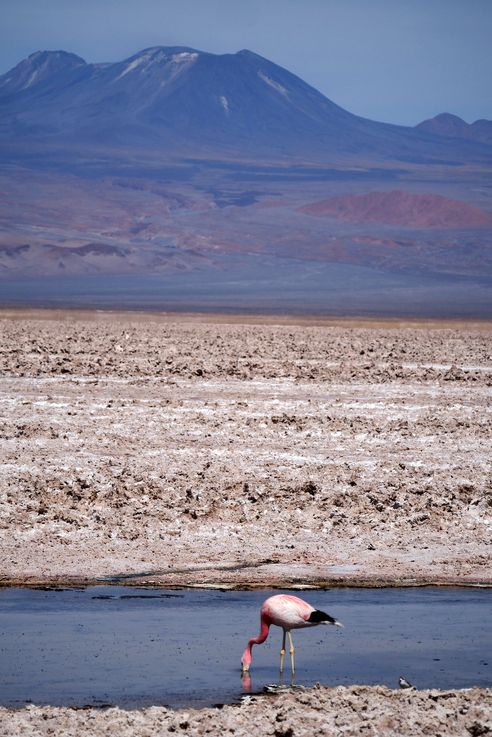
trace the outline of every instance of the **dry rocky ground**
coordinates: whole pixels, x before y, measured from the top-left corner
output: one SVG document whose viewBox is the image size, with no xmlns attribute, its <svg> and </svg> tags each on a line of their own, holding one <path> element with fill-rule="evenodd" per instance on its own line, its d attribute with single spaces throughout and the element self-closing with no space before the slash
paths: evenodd
<svg viewBox="0 0 492 737">
<path fill-rule="evenodd" d="M 170 584 L 309 584 L 327 582 L 491 582 L 490 539 L 492 513 L 490 388 L 492 381 L 491 333 L 487 324 L 438 328 L 378 325 L 252 324 L 208 318 L 210 322 L 149 315 L 5 313 L 1 326 L 0 434 L 2 438 L 0 484 L 1 577 L 5 583 L 87 579 L 110 576 L 146 574 L 146 581 Z"/>
<path fill-rule="evenodd" d="M 133 583 L 169 585 L 291 585 L 300 587 L 331 584 L 492 583 L 490 540 L 492 513 L 490 388 L 492 383 L 491 327 L 486 323 L 443 325 L 272 320 L 101 313 L 2 312 L 0 362 L 0 581 L 4 584 L 77 583 L 110 576 Z M 381 688 L 352 687 L 253 698 L 240 706 L 184 713 L 157 707 L 137 712 L 57 709 L 46 706 L 0 712 L 5 734 L 193 734 L 216 733 L 291 735 L 312 734 L 486 734 L 490 729 L 491 693 L 487 690 L 448 692 L 394 692 Z"/>
<path fill-rule="evenodd" d="M 460 691 L 394 691 L 381 687 L 355 687 L 316 688 L 302 692 L 248 698 L 239 706 L 225 706 L 221 709 L 183 710 L 174 712 L 162 707 L 153 707 L 137 711 L 127 711 L 116 708 L 104 710 L 89 709 L 85 710 L 30 706 L 19 711 L 0 709 L 0 722 L 3 726 L 3 734 L 43 737 L 58 734 L 68 737 L 87 737 L 113 735 L 128 737 L 148 737 L 152 735 L 218 735 L 290 737 L 313 737 L 347 735 L 386 735 L 419 737 L 425 735 L 440 735 L 477 737 L 491 733 L 492 689 L 472 689 Z"/>
</svg>

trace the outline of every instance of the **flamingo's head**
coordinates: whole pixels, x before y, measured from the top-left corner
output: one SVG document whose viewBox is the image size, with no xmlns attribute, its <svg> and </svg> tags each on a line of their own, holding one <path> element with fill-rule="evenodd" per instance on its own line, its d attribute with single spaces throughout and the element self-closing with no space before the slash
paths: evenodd
<svg viewBox="0 0 492 737">
<path fill-rule="evenodd" d="M 244 673 L 248 672 L 252 661 L 251 649 L 249 645 L 247 646 L 245 650 L 242 657 L 241 662 L 242 673 Z"/>
</svg>

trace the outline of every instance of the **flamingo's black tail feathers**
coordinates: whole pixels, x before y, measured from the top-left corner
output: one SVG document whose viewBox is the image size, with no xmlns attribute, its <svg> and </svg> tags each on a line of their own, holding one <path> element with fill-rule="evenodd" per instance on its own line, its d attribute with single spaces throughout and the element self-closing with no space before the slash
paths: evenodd
<svg viewBox="0 0 492 737">
<path fill-rule="evenodd" d="M 343 626 L 342 624 L 328 614 L 320 610 L 314 610 L 310 615 L 307 621 L 314 624 L 329 624 L 339 626 Z"/>
</svg>

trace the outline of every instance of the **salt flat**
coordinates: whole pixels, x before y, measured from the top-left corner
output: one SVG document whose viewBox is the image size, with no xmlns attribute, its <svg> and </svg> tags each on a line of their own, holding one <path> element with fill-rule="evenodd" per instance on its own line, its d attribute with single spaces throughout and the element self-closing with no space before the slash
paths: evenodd
<svg viewBox="0 0 492 737">
<path fill-rule="evenodd" d="M 118 313 L 4 311 L 1 326 L 0 432 L 2 436 L 0 482 L 1 577 L 4 583 L 86 582 L 109 576 L 168 585 L 321 585 L 326 584 L 491 583 L 490 533 L 492 520 L 490 387 L 492 382 L 491 331 L 488 323 L 416 323 L 196 316 Z"/>
</svg>

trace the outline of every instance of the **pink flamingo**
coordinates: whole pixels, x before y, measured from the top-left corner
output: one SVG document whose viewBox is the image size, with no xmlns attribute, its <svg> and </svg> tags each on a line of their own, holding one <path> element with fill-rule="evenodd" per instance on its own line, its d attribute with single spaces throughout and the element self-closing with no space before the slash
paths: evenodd
<svg viewBox="0 0 492 737">
<path fill-rule="evenodd" d="M 282 672 L 285 653 L 286 635 L 289 639 L 292 673 L 294 673 L 294 647 L 290 630 L 328 624 L 343 627 L 341 623 L 326 613 L 316 609 L 304 600 L 292 595 L 281 594 L 270 597 L 263 603 L 260 611 L 261 615 L 261 628 L 258 636 L 249 640 L 241 660 L 243 674 L 248 672 L 252 659 L 252 645 L 263 643 L 266 639 L 271 625 L 275 625 L 283 628 L 282 648 L 280 652 L 280 672 Z"/>
</svg>

